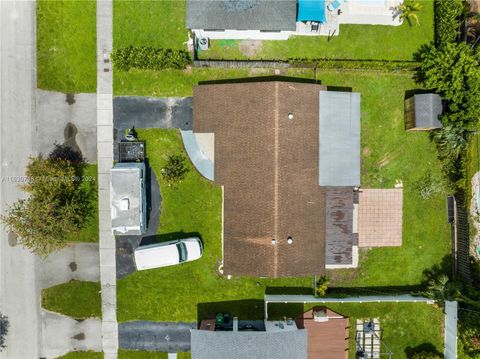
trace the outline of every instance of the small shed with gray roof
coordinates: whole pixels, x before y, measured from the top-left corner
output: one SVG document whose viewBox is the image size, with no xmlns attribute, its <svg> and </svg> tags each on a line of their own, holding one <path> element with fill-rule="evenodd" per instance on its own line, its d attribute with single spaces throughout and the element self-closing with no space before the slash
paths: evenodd
<svg viewBox="0 0 480 359">
<path fill-rule="evenodd" d="M 440 128 L 443 126 L 439 120 L 439 117 L 443 111 L 442 99 L 439 95 L 430 93 L 431 94 L 416 94 L 405 100 L 405 125 L 407 130 L 412 131 L 426 131 Z"/>
<path fill-rule="evenodd" d="M 226 359 L 224 358 L 237 359 L 245 358 L 252 359 L 264 359 L 268 358 L 283 359 L 307 359 L 307 330 L 297 330 L 281 332 L 248 332 L 196 330 L 191 330 L 191 353 L 192 359 Z"/>
<path fill-rule="evenodd" d="M 296 0 L 279 0 L 275 1 L 255 0 L 187 0 L 186 7 L 186 28 L 191 29 L 220 30 L 250 30 L 273 31 L 296 31 L 296 12 L 297 5 Z"/>
</svg>

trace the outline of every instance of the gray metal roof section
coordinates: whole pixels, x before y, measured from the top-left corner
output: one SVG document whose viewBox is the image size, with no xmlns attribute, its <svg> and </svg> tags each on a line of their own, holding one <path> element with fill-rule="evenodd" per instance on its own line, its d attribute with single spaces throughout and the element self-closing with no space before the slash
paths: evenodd
<svg viewBox="0 0 480 359">
<path fill-rule="evenodd" d="M 201 175 L 208 179 L 212 181 L 214 180 L 214 163 L 209 159 L 205 156 L 200 147 L 195 136 L 192 131 L 181 131 L 181 135 L 183 140 L 184 146 L 189 157 L 192 162 Z"/>
<path fill-rule="evenodd" d="M 307 330 L 297 330 L 281 332 L 265 332 L 261 331 L 257 332 L 237 332 L 197 330 L 191 330 L 191 351 L 192 359 L 241 359 L 245 358 L 254 359 L 263 359 L 267 358 L 284 359 L 307 359 Z"/>
<path fill-rule="evenodd" d="M 358 93 L 327 91 L 320 91 L 319 111 L 320 115 L 319 136 L 320 136 L 319 175 L 319 182 L 320 186 L 360 186 L 360 94 Z"/>
<path fill-rule="evenodd" d="M 112 233 L 116 235 L 141 235 L 146 230 L 146 205 L 145 180 L 145 163 L 117 163 L 111 170 L 110 196 L 111 204 Z"/>
<path fill-rule="evenodd" d="M 415 112 L 415 128 L 441 128 L 442 126 L 441 122 L 439 121 L 439 117 L 442 113 L 443 109 L 441 97 L 437 94 L 414 94 Z"/>
<path fill-rule="evenodd" d="M 296 0 L 187 0 L 186 11 L 186 25 L 188 29 L 231 30 L 259 30 L 282 31 L 296 31 Z"/>
<path fill-rule="evenodd" d="M 457 333 L 458 303 L 455 301 L 445 301 L 445 324 L 444 347 L 444 355 L 445 359 L 453 359 L 457 358 Z"/>
</svg>

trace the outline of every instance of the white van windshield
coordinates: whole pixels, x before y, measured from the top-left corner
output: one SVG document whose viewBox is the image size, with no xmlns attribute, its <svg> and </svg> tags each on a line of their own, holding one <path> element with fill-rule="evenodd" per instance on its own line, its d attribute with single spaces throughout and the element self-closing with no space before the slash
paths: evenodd
<svg viewBox="0 0 480 359">
<path fill-rule="evenodd" d="M 180 242 L 181 243 L 177 243 L 177 247 L 179 254 L 179 261 L 180 263 L 186 261 L 187 259 L 187 251 L 186 247 L 184 243 Z"/>
</svg>

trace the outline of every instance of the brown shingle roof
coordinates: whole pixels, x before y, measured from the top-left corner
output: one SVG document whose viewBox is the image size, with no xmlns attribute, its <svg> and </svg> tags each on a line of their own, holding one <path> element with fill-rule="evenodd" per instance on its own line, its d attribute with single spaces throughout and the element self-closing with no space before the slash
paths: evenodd
<svg viewBox="0 0 480 359">
<path fill-rule="evenodd" d="M 215 132 L 215 181 L 224 186 L 224 273 L 229 274 L 278 277 L 323 274 L 325 264 L 325 192 L 318 186 L 319 126 L 319 91 L 326 88 L 315 84 L 280 82 L 246 83 L 203 85 L 194 88 L 193 132 Z M 293 244 L 286 243 L 289 236 L 293 238 Z M 288 118 L 288 113 L 293 113 L 293 120 Z M 276 244 L 272 246 L 272 239 L 276 239 Z"/>
</svg>

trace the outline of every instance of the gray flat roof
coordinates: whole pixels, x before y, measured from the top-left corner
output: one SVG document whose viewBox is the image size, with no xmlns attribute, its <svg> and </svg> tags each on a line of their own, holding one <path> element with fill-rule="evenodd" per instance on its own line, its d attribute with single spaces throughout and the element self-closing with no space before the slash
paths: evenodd
<svg viewBox="0 0 480 359">
<path fill-rule="evenodd" d="M 360 186 L 360 94 L 358 93 L 327 91 L 320 91 L 319 130 L 320 141 L 319 144 L 320 149 L 319 164 L 319 182 L 320 186 Z"/>
<path fill-rule="evenodd" d="M 111 205 L 112 233 L 118 235 L 141 235 L 145 229 L 146 223 L 145 202 L 146 204 L 144 179 L 145 179 L 145 163 L 117 163 L 111 170 L 111 178 L 110 193 Z"/>
<path fill-rule="evenodd" d="M 414 94 L 415 110 L 415 127 L 420 128 L 441 128 L 442 126 L 441 122 L 439 121 L 439 117 L 442 113 L 443 109 L 441 97 L 437 94 Z"/>
<path fill-rule="evenodd" d="M 296 31 L 296 0 L 187 0 L 186 11 L 186 25 L 188 29 L 231 30 L 260 30 L 283 31 Z"/>
<path fill-rule="evenodd" d="M 223 359 L 227 358 L 236 359 L 244 358 L 253 359 L 264 359 L 268 358 L 283 359 L 307 359 L 307 330 L 297 330 L 281 332 L 238 332 L 195 330 L 191 330 L 191 347 L 192 359 Z"/>
</svg>

